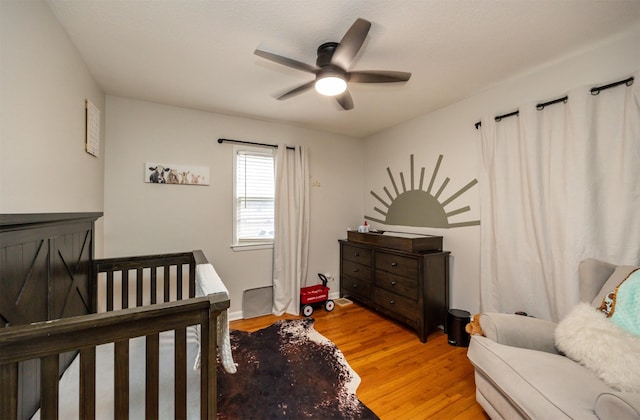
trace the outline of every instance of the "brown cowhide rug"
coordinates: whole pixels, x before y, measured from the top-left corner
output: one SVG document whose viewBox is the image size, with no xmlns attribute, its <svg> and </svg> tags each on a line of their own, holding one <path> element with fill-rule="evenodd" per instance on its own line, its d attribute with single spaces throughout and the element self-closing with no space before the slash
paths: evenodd
<svg viewBox="0 0 640 420">
<path fill-rule="evenodd" d="M 378 419 L 376 415 L 357 399 L 355 392 L 361 379 L 349 366 L 342 353 L 332 342 L 313 329 L 314 320 L 310 318 L 296 320 L 282 320 L 264 329 L 252 333 L 232 330 L 230 336 L 233 356 L 238 368 L 236 374 L 228 374 L 218 365 L 218 419 L 275 419 L 284 418 L 297 419 L 306 418 L 329 419 Z"/>
</svg>

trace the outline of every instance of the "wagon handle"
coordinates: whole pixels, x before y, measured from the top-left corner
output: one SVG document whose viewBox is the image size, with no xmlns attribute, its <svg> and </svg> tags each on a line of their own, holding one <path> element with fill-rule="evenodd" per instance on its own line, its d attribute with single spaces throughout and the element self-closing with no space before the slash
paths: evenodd
<svg viewBox="0 0 640 420">
<path fill-rule="evenodd" d="M 318 273 L 318 275 L 322 282 L 324 288 L 325 286 L 326 288 L 328 280 L 326 276 L 324 274 L 320 273 Z"/>
</svg>

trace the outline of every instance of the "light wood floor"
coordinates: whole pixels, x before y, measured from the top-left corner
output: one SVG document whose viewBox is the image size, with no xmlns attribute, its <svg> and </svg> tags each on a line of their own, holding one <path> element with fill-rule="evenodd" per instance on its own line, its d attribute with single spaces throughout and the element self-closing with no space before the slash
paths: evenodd
<svg viewBox="0 0 640 420">
<path fill-rule="evenodd" d="M 362 381 L 357 391 L 358 398 L 383 420 L 410 419 L 489 419 L 475 400 L 475 387 L 472 367 L 466 356 L 467 348 L 448 345 L 446 334 L 440 331 L 432 333 L 423 345 L 412 330 L 361 305 L 355 303 L 345 306 L 336 305 L 335 310 L 329 313 L 319 307 L 312 316 L 316 319 L 315 329 L 335 343 L 341 350 L 352 367 L 359 375 Z M 292 319 L 297 317 L 288 315 L 281 317 L 269 315 L 245 320 L 231 321 L 231 329 L 254 331 L 265 327 L 280 319 Z"/>
</svg>

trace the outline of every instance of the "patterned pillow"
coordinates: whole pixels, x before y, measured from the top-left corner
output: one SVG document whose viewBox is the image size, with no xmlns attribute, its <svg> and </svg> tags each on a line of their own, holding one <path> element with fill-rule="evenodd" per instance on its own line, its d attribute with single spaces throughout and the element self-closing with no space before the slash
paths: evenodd
<svg viewBox="0 0 640 420">
<path fill-rule="evenodd" d="M 640 267 L 633 271 L 609 293 L 604 297 L 598 309 L 604 313 L 612 322 L 633 334 L 640 336 Z"/>
</svg>

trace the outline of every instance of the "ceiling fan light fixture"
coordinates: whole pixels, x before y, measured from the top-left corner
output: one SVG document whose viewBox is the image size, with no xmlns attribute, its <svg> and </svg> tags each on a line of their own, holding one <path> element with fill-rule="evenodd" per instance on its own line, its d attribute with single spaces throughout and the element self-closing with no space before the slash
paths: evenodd
<svg viewBox="0 0 640 420">
<path fill-rule="evenodd" d="M 336 74 L 331 73 L 318 77 L 315 83 L 315 88 L 317 92 L 323 95 L 328 96 L 335 96 L 341 94 L 346 91 L 347 85 L 346 81 L 342 75 Z"/>
<path fill-rule="evenodd" d="M 410 79 L 412 73 L 397 71 L 371 70 L 365 71 L 349 71 L 354 61 L 365 41 L 371 26 L 370 22 L 358 17 L 339 42 L 326 42 L 317 47 L 317 57 L 315 66 L 273 53 L 256 49 L 254 54 L 281 65 L 315 75 L 315 79 L 293 88 L 276 97 L 277 100 L 284 100 L 314 88 L 318 93 L 335 98 L 343 110 L 351 110 L 354 106 L 351 95 L 347 88 L 347 83 L 384 83 L 405 82 Z"/>
</svg>

